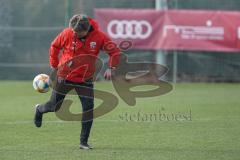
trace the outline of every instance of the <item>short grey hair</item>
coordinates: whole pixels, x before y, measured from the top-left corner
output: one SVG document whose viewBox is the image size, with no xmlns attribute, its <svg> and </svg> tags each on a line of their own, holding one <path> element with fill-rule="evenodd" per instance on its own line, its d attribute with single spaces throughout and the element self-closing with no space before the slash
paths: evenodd
<svg viewBox="0 0 240 160">
<path fill-rule="evenodd" d="M 90 25 L 91 26 L 87 15 L 83 14 L 77 14 L 75 15 L 70 19 L 69 26 L 71 28 L 76 32 L 88 31 L 90 29 Z"/>
</svg>

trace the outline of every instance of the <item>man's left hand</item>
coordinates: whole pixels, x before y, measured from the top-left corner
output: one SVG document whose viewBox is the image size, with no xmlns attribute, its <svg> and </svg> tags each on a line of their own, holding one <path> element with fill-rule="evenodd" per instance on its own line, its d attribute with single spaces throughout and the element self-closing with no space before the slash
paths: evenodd
<svg viewBox="0 0 240 160">
<path fill-rule="evenodd" d="M 105 72 L 104 74 L 104 78 L 107 80 L 111 80 L 111 77 L 115 74 L 113 73 L 115 69 L 116 68 L 108 68 Z"/>
</svg>

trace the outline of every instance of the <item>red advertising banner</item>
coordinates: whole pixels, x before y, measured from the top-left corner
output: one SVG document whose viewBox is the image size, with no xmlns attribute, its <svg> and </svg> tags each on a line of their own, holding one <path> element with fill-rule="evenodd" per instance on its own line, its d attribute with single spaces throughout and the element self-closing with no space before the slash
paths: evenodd
<svg viewBox="0 0 240 160">
<path fill-rule="evenodd" d="M 151 49 L 158 50 L 156 49 L 171 50 L 186 50 L 209 51 L 232 52 L 240 52 L 240 12 L 220 11 L 208 11 L 178 10 L 158 11 L 154 10 L 130 9 L 95 9 L 95 17 L 98 21 L 102 30 L 107 33 L 114 41 L 119 42 L 123 40 L 131 40 L 133 43 L 133 48 L 140 49 Z"/>
</svg>

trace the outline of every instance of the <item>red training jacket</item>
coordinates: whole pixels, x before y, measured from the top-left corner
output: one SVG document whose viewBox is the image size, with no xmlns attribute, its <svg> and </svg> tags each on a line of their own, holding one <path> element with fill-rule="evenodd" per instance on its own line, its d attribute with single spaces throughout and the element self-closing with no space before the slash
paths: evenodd
<svg viewBox="0 0 240 160">
<path fill-rule="evenodd" d="M 50 51 L 50 65 L 54 68 L 58 68 L 58 76 L 70 81 L 75 82 L 83 82 L 88 79 L 93 77 L 95 70 L 95 64 L 100 50 L 105 50 L 110 57 L 109 62 L 109 67 L 116 67 L 119 63 L 120 50 L 116 47 L 111 47 L 113 46 L 105 47 L 111 42 L 112 42 L 110 38 L 104 33 L 100 30 L 96 21 L 90 18 L 89 18 L 91 26 L 93 27 L 93 31 L 89 32 L 84 42 L 77 38 L 74 32 L 71 28 L 67 28 L 62 31 L 55 39 L 51 44 Z M 106 48 L 110 48 L 107 51 Z"/>
</svg>

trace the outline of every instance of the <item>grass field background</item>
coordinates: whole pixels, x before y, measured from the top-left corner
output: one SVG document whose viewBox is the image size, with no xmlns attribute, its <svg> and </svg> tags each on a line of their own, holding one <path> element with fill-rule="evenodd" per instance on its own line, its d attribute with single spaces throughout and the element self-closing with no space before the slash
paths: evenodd
<svg viewBox="0 0 240 160">
<path fill-rule="evenodd" d="M 10 82 L 0 81 L 0 96 L 1 100 L 0 113 L 0 160 L 73 160 L 77 159 L 92 160 L 173 160 L 239 160 L 240 154 L 240 84 L 177 84 L 169 94 L 158 97 L 141 99 L 137 99 L 137 103 L 135 107 L 129 107 L 126 103 L 121 100 L 117 108 L 113 111 L 95 120 L 89 142 L 95 149 L 89 151 L 79 150 L 79 134 L 81 127 L 80 122 L 62 122 L 52 113 L 45 115 L 42 128 L 35 128 L 32 122 L 33 118 L 34 110 L 33 106 L 37 103 L 42 103 L 48 100 L 50 93 L 42 94 L 36 93 L 32 88 L 32 82 L 28 81 L 24 82 L 22 81 Z M 148 114 L 157 112 L 160 110 L 167 114 L 188 114 L 191 109 L 192 121 L 137 121 L 128 121 L 120 117 L 126 113 L 131 114 L 135 114 L 139 112 Z M 96 88 L 116 94 L 111 84 L 106 82 L 96 83 Z M 67 96 L 75 101 L 71 111 L 76 112 L 82 111 L 77 97 Z M 101 101 L 95 101 L 97 105 Z"/>
</svg>

